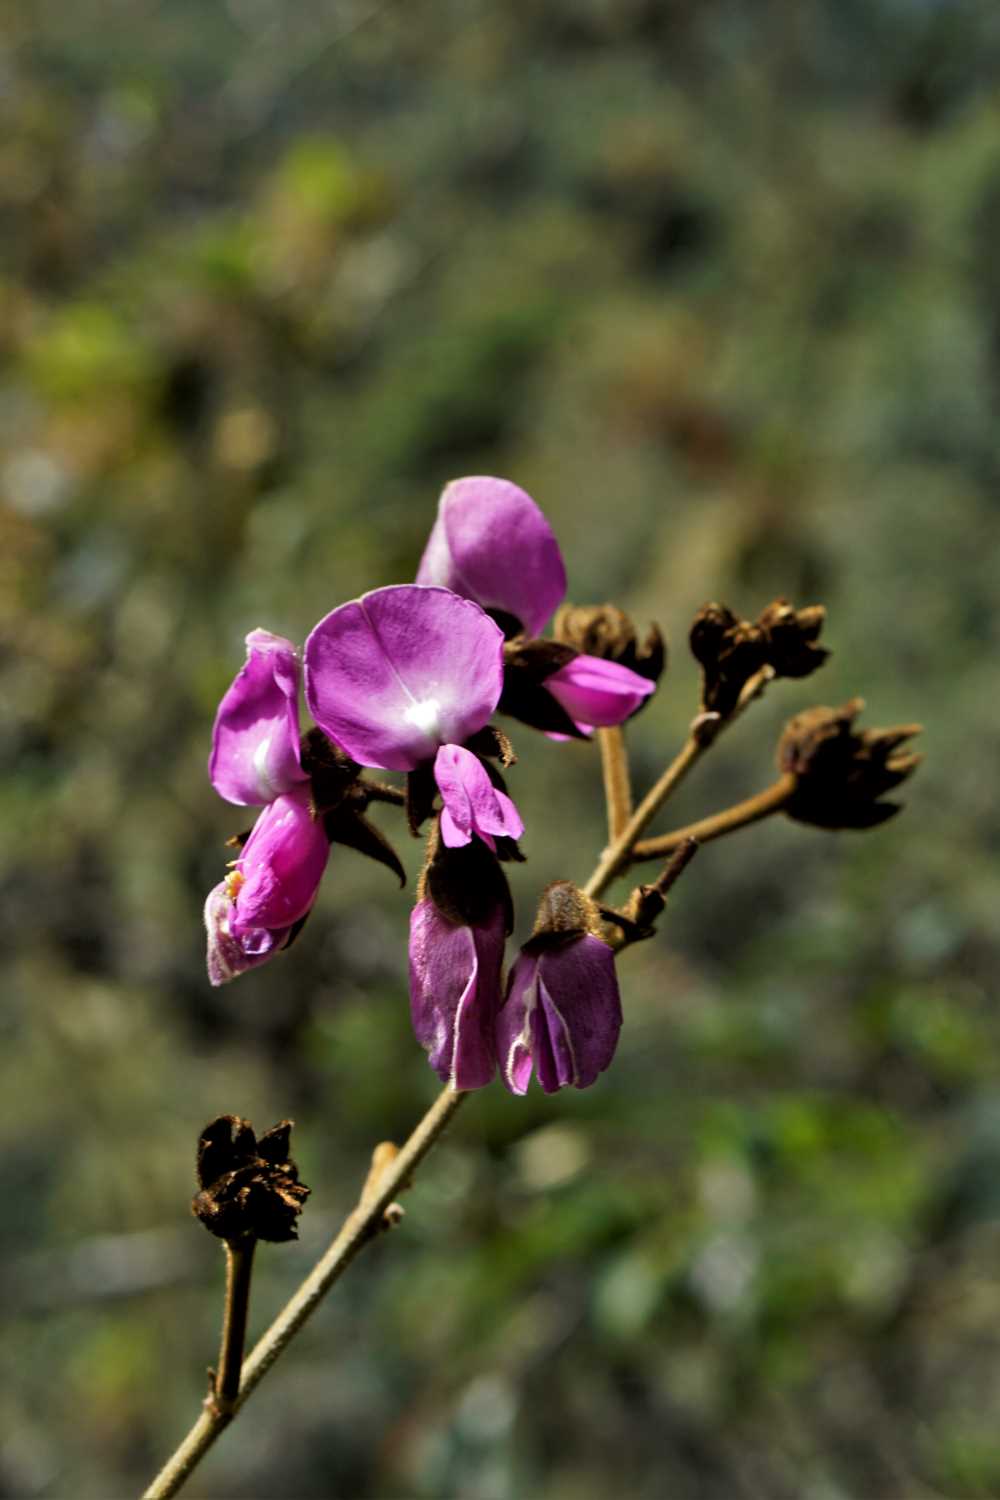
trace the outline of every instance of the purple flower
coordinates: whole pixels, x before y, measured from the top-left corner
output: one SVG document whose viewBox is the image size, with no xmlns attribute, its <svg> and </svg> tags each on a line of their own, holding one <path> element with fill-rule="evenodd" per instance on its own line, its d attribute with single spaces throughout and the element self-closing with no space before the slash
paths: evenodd
<svg viewBox="0 0 1000 1500">
<path fill-rule="evenodd" d="M 589 734 L 594 727 L 609 727 L 619 725 L 629 718 L 655 690 L 656 684 L 627 667 L 611 660 L 587 655 L 579 655 L 544 679 L 544 687 L 566 711 L 582 732 Z"/>
<path fill-rule="evenodd" d="M 509 834 L 521 824 L 511 800 L 493 788 L 482 765 L 462 744 L 486 724 L 500 697 L 503 679 L 503 634 L 497 625 L 474 603 L 443 588 L 407 585 L 378 589 L 334 610 L 316 626 L 305 644 L 305 692 L 310 709 L 321 728 L 361 765 L 409 772 L 432 762 L 448 818 L 446 841 L 465 842 L 475 833 L 489 841 L 493 834 Z"/>
<path fill-rule="evenodd" d="M 213 889 L 206 902 L 205 919 L 208 936 L 208 971 L 211 984 L 220 985 L 268 959 L 288 943 L 294 927 L 307 915 L 315 899 L 329 855 L 329 841 L 322 821 L 313 817 L 308 790 L 302 788 L 276 798 L 262 812 L 226 879 Z"/>
<path fill-rule="evenodd" d="M 565 596 L 567 576 L 558 544 L 543 513 L 527 493 L 514 484 L 496 477 L 472 476 L 448 483 L 441 496 L 438 515 L 417 572 L 417 583 L 442 585 L 485 608 L 513 618 L 520 630 L 536 636 Z"/>
<path fill-rule="evenodd" d="M 458 1090 L 469 1090 L 490 1084 L 496 1072 L 496 1026 L 501 997 L 501 974 L 505 936 L 505 916 L 499 903 L 485 922 L 455 923 L 445 916 L 430 898 L 419 900 L 411 915 L 409 954 L 411 1013 L 415 1032 L 439 1078 Z"/>
<path fill-rule="evenodd" d="M 299 671 L 295 647 L 285 639 L 258 628 L 246 637 L 247 661 L 221 701 L 215 721 L 209 765 L 209 778 L 220 796 L 237 805 L 264 805 L 308 780 L 300 762 L 298 709 L 297 702 Z"/>
<path fill-rule="evenodd" d="M 485 766 L 472 752 L 452 743 L 439 748 L 434 764 L 434 775 L 444 803 L 441 815 L 441 835 L 446 847 L 459 847 L 468 844 L 475 833 L 492 850 L 496 850 L 494 835 L 518 838 L 523 831 L 523 824 L 515 805 L 508 795 L 493 786 Z"/>
<path fill-rule="evenodd" d="M 511 970 L 506 1001 L 498 1016 L 497 1049 L 502 1077 L 511 1093 L 525 1094 L 533 1067 L 543 1090 L 548 1094 L 571 1084 L 580 1089 L 591 1085 L 612 1060 L 623 1020 L 612 949 L 599 939 L 587 933 L 540 946 L 536 938 L 522 951 Z"/>
</svg>

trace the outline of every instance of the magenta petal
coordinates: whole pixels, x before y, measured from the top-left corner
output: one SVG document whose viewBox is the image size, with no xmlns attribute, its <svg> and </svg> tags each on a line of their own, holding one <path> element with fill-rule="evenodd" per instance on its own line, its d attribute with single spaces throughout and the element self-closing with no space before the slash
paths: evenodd
<svg viewBox="0 0 1000 1500">
<path fill-rule="evenodd" d="M 322 822 L 311 815 L 308 792 L 303 790 L 277 798 L 260 815 L 237 861 L 231 883 L 236 900 L 230 922 L 235 937 L 245 937 L 254 929 L 270 930 L 290 926 L 307 913 L 313 903 L 329 857 L 329 843 Z"/>
<path fill-rule="evenodd" d="M 439 749 L 434 764 L 434 775 L 444 803 L 441 824 L 442 836 L 446 845 L 453 847 L 466 844 L 474 833 L 493 847 L 493 835 L 517 838 L 523 833 L 523 823 L 512 800 L 494 787 L 486 769 L 478 757 L 460 745 L 446 744 Z"/>
<path fill-rule="evenodd" d="M 231 920 L 234 909 L 227 882 L 223 881 L 211 891 L 206 902 L 204 914 L 208 939 L 207 950 L 207 966 L 210 983 L 217 988 L 245 972 L 266 962 L 285 945 L 291 929 L 270 931 L 254 929 L 242 938 L 234 935 Z"/>
<path fill-rule="evenodd" d="M 623 1021 L 612 950 L 597 937 L 582 935 L 568 943 L 546 949 L 538 955 L 522 953 L 512 969 L 508 997 L 498 1019 L 497 1047 L 502 1075 L 511 1092 L 525 1093 L 533 1061 L 540 1086 L 547 1094 L 571 1084 L 580 1089 L 591 1085 L 612 1060 Z"/>
<path fill-rule="evenodd" d="M 411 1012 L 416 1037 L 428 1052 L 430 1064 L 442 1081 L 461 1091 L 477 1088 L 492 1082 L 496 1069 L 495 1028 L 500 999 L 500 981 L 504 944 L 504 917 L 500 907 L 488 924 L 456 925 L 444 917 L 431 900 L 421 900 L 411 914 L 409 955 Z"/>
<path fill-rule="evenodd" d="M 545 679 L 544 686 L 574 720 L 587 726 L 608 727 L 621 724 L 635 712 L 655 689 L 654 683 L 619 663 L 586 655 L 580 655 Z"/>
<path fill-rule="evenodd" d="M 498 609 L 516 618 L 527 633 L 537 636 L 566 593 L 566 574 L 558 543 L 542 511 L 526 492 L 506 480 L 482 476 L 461 478 L 447 485 L 441 497 L 438 515 L 417 573 L 417 583 L 442 585 L 488 609 Z"/>
<path fill-rule="evenodd" d="M 476 604 L 442 588 L 403 585 L 376 590 L 336 609 L 317 625 L 304 645 L 306 699 L 317 723 L 361 765 L 408 771 L 434 756 L 441 743 L 462 742 L 488 722 L 502 689 L 503 633 Z"/>
<path fill-rule="evenodd" d="M 299 667 L 293 643 L 259 628 L 246 637 L 247 661 L 221 701 L 215 721 L 209 765 L 210 781 L 223 798 L 238 805 L 263 805 L 307 779 L 300 765 L 298 707 L 297 703 Z"/>
<path fill-rule="evenodd" d="M 502 1077 L 508 1089 L 518 1095 L 526 1094 L 532 1071 L 532 1042 L 535 1010 L 537 1002 L 537 958 L 522 952 L 515 961 L 509 977 L 507 998 L 499 1014 L 497 1022 L 497 1054 Z"/>
</svg>

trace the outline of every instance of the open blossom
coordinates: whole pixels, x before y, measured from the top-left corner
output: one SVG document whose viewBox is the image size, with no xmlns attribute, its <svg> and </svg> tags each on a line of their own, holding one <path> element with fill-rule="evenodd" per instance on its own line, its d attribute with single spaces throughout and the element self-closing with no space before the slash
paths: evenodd
<svg viewBox="0 0 1000 1500">
<path fill-rule="evenodd" d="M 278 797 L 262 812 L 226 879 L 213 889 L 206 902 L 205 919 L 208 936 L 208 973 L 212 985 L 220 985 L 267 960 L 286 945 L 296 924 L 307 915 L 315 899 L 328 860 L 329 842 L 323 823 L 312 815 L 308 789 L 299 789 Z"/>
<path fill-rule="evenodd" d="M 306 699 L 317 724 L 361 765 L 409 772 L 432 763 L 447 815 L 445 841 L 464 842 L 475 834 L 489 842 L 495 834 L 519 835 L 523 827 L 511 800 L 493 788 L 480 761 L 463 743 L 485 726 L 500 697 L 503 678 L 503 634 L 479 606 L 443 588 L 405 585 L 378 589 L 332 611 L 313 629 L 304 650 Z"/>
<path fill-rule="evenodd" d="M 442 493 L 437 517 L 418 570 L 417 582 L 442 584 L 496 614 L 508 635 L 536 637 L 566 594 L 566 573 L 558 543 L 542 511 L 527 493 L 507 480 L 476 475 L 451 482 Z M 655 689 L 655 684 L 619 662 L 579 653 L 554 671 L 560 653 L 522 648 L 508 652 L 508 678 L 501 708 L 561 738 L 603 727 L 619 725 L 635 712 Z M 559 708 L 546 707 L 544 694 L 548 693 Z M 524 673 L 527 680 L 513 681 Z"/>
<path fill-rule="evenodd" d="M 295 648 L 288 640 L 258 628 L 246 637 L 247 661 L 220 702 L 213 730 L 208 776 L 221 797 L 238 805 L 263 805 L 308 780 L 300 762 L 298 704 L 299 667 Z"/>
<path fill-rule="evenodd" d="M 496 1022 L 501 1000 L 501 973 L 505 936 L 505 915 L 499 903 L 483 922 L 453 922 L 427 897 L 419 901 L 411 913 L 409 956 L 411 1012 L 415 1034 L 428 1053 L 428 1061 L 441 1080 L 462 1091 L 490 1084 L 496 1073 Z"/>
<path fill-rule="evenodd" d="M 437 518 L 418 569 L 417 583 L 442 585 L 488 609 L 510 617 L 518 629 L 537 636 L 565 595 L 567 575 L 558 543 L 542 511 L 526 492 L 509 481 L 485 476 L 471 476 L 451 482 L 442 493 Z"/>
<path fill-rule="evenodd" d="M 525 1094 L 533 1067 L 542 1088 L 548 1094 L 568 1085 L 583 1088 L 593 1084 L 612 1059 L 623 1019 L 612 950 L 597 937 L 584 933 L 540 946 L 536 938 L 523 949 L 511 970 L 507 996 L 497 1022 L 497 1050 L 502 1077 L 511 1093 Z"/>
</svg>

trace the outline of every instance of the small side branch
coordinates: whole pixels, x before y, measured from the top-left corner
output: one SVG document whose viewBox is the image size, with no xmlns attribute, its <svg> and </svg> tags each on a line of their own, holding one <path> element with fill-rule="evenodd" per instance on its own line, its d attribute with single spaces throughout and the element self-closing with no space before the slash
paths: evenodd
<svg viewBox="0 0 1000 1500">
<path fill-rule="evenodd" d="M 796 777 L 787 773 L 767 789 L 719 813 L 658 837 L 638 842 L 634 847 L 632 858 L 636 861 L 658 859 L 685 845 L 691 840 L 702 844 L 757 822 L 783 809 L 795 791 Z"/>
<path fill-rule="evenodd" d="M 256 1237 L 248 1236 L 240 1241 L 226 1241 L 227 1273 L 224 1316 L 218 1369 L 215 1376 L 212 1401 L 221 1416 L 231 1416 L 239 1388 L 248 1317 L 250 1292 Z"/>
<path fill-rule="evenodd" d="M 228 1414 L 207 1407 L 144 1495 L 142 1500 L 167 1500 L 179 1491 L 184 1482 L 263 1377 L 356 1255 L 378 1232 L 398 1193 L 408 1184 L 412 1172 L 435 1143 L 468 1095 L 445 1088 L 396 1155 L 389 1161 L 373 1186 L 370 1175 L 360 1200 L 331 1245 L 259 1341 L 244 1364 L 238 1392 Z"/>
</svg>

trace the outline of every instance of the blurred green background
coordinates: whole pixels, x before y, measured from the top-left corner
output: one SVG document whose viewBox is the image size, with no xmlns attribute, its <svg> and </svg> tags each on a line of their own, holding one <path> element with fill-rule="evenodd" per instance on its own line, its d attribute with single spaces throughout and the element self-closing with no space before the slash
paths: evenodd
<svg viewBox="0 0 1000 1500">
<path fill-rule="evenodd" d="M 698 691 L 683 639 L 693 609 L 714 596 L 751 615 L 777 593 L 830 606 L 831 663 L 809 683 L 779 684 L 694 775 L 658 827 L 699 816 L 767 784 L 777 727 L 804 705 L 866 695 L 866 724 L 924 719 L 927 757 L 898 819 L 872 834 L 831 836 L 775 820 L 704 850 L 677 891 L 658 938 L 622 958 L 626 1024 L 615 1066 L 591 1091 L 513 1100 L 497 1083 L 468 1106 L 408 1197 L 405 1225 L 365 1254 L 188 1487 L 192 1497 L 676 1497 L 680 1500 L 913 1500 L 1000 1495 L 1000 1026 L 992 990 L 998 955 L 1000 220 L 1000 13 L 992 0 L 413 0 L 405 7 L 361 0 L 39 0 L 0 11 L 0 703 L 4 989 L 0 1493 L 111 1499 L 140 1490 L 195 1415 L 215 1350 L 222 1255 L 187 1213 L 197 1132 L 217 1112 L 297 1120 L 297 1155 L 313 1191 L 299 1245 L 262 1250 L 253 1328 L 272 1316 L 354 1200 L 374 1140 L 405 1135 L 437 1088 L 409 1028 L 405 978 L 407 902 L 385 870 L 336 851 L 316 913 L 292 954 L 218 992 L 206 984 L 200 911 L 242 815 L 216 799 L 204 776 L 211 717 L 256 625 L 302 639 L 321 614 L 364 589 L 411 578 L 444 481 L 461 473 L 501 473 L 529 489 L 561 537 L 576 602 L 611 598 L 663 626 L 675 649 L 660 695 L 633 729 L 637 778 L 647 785 L 684 734 Z M 551 744 L 515 726 L 527 863 L 513 874 L 523 925 L 546 879 L 585 876 L 605 838 L 596 750 Z M 400 838 L 413 877 L 420 848 Z"/>
</svg>

